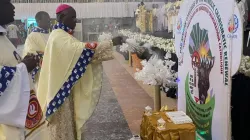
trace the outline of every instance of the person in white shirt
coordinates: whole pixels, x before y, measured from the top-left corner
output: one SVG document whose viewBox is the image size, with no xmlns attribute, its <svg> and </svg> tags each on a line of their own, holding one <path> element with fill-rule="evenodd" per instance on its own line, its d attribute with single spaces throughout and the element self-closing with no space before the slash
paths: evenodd
<svg viewBox="0 0 250 140">
<path fill-rule="evenodd" d="M 14 46 L 17 47 L 18 43 L 18 34 L 19 30 L 17 26 L 14 24 L 10 24 L 7 28 L 8 37 Z"/>
</svg>

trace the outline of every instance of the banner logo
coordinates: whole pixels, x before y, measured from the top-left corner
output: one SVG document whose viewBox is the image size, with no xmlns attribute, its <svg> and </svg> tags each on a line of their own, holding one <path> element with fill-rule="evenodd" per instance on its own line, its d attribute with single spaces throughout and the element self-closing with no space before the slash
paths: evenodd
<svg viewBox="0 0 250 140">
<path fill-rule="evenodd" d="M 26 119 L 26 125 L 25 125 L 27 129 L 31 129 L 35 128 L 39 124 L 42 119 L 43 115 L 43 113 L 41 109 L 40 105 L 34 92 L 35 91 L 31 91 L 30 99 L 29 104 L 28 111 Z"/>
<path fill-rule="evenodd" d="M 228 85 L 228 55 L 227 50 L 227 46 L 226 37 L 222 21 L 221 16 L 218 10 L 211 1 L 209 3 L 205 2 L 195 1 L 191 7 L 187 15 L 185 22 L 181 28 L 181 30 L 183 29 L 180 42 L 180 59 L 183 61 L 179 61 L 179 65 L 181 66 L 183 62 L 187 60 L 187 57 L 184 60 L 184 52 L 191 57 L 188 63 L 192 66 L 192 70 L 191 68 L 186 75 L 185 80 L 186 108 L 186 112 L 192 119 L 196 127 L 198 135 L 204 139 L 211 140 L 212 138 L 213 113 L 214 113 L 216 95 L 216 91 L 211 83 L 211 75 L 221 75 L 221 79 L 225 82 L 221 84 Z M 238 28 L 238 18 L 236 17 L 230 24 L 230 32 L 236 32 Z M 209 21 L 198 20 L 200 21 L 196 20 L 198 14 L 205 13 Z M 217 33 L 213 37 L 208 33 L 213 33 L 213 32 Z M 177 29 L 181 27 L 179 23 L 177 25 Z M 216 47 L 219 52 L 214 52 Z M 211 46 L 211 41 L 213 45 L 218 45 L 216 46 Z M 216 69 L 214 66 L 216 61 Z M 215 73 L 214 69 L 218 70 Z M 188 47 L 187 50 L 183 48 Z"/>
<path fill-rule="evenodd" d="M 182 19 L 180 17 L 179 20 L 178 20 L 176 28 L 177 28 L 177 33 L 181 33 L 182 25 Z"/>
<path fill-rule="evenodd" d="M 228 27 L 229 34 L 226 36 L 229 38 L 237 38 L 237 35 L 235 34 L 237 31 L 239 27 L 239 20 L 237 16 L 236 15 L 232 15 L 234 16 L 230 19 L 229 18 Z"/>
</svg>

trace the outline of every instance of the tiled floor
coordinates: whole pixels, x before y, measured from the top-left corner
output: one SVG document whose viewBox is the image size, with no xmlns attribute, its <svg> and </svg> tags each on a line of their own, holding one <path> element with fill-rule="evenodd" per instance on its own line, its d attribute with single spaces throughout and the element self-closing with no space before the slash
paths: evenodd
<svg viewBox="0 0 250 140">
<path fill-rule="evenodd" d="M 134 72 L 133 68 L 128 65 L 128 61 L 125 61 L 123 56 L 118 53 L 114 53 L 115 57 L 115 59 L 119 62 L 121 66 L 123 66 L 126 70 L 132 77 L 134 76 Z M 177 108 L 177 100 L 172 98 L 169 98 L 165 96 L 166 94 L 162 92 L 161 95 L 162 106 L 168 105 L 167 106 L 172 109 L 173 108 Z M 154 88 L 153 86 L 145 85 L 141 82 L 137 81 L 137 82 L 146 92 L 151 98 L 154 98 Z"/>
<path fill-rule="evenodd" d="M 153 105 L 152 98 L 146 93 L 144 89 L 142 89 L 134 79 L 130 75 L 126 70 L 127 69 L 123 68 L 117 60 L 113 60 L 104 63 L 104 68 L 107 75 L 109 79 L 114 92 L 119 103 L 121 107 L 125 117 L 126 118 L 132 133 L 137 134 L 139 133 L 139 129 L 141 121 L 141 118 L 145 107 L 148 105 L 152 106 Z"/>
<path fill-rule="evenodd" d="M 83 134 L 82 138 L 85 138 L 82 140 L 126 140 L 131 139 L 132 135 L 127 122 L 124 116 L 113 90 L 107 77 L 104 73 L 100 100 L 93 114 L 90 119 L 89 119 L 85 125 Z"/>
<path fill-rule="evenodd" d="M 133 73 L 134 73 L 132 68 L 128 66 L 128 64 L 120 54 L 116 53 L 115 54 L 115 59 L 111 61 L 105 62 L 104 63 L 104 69 L 110 82 L 117 99 L 121 107 L 125 117 L 129 125 L 130 129 L 133 134 L 139 134 L 142 115 L 145 107 L 149 105 L 149 106 L 153 107 L 153 87 L 144 85 L 140 82 L 135 81 L 133 77 Z M 176 106 L 176 101 L 175 99 L 167 98 L 163 92 L 162 94 L 162 105 L 168 105 L 169 108 L 175 108 Z"/>
</svg>

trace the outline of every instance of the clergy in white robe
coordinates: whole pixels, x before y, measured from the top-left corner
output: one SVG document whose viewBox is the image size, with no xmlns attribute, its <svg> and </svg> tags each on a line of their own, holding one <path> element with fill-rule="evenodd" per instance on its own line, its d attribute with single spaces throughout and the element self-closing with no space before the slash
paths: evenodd
<svg viewBox="0 0 250 140">
<path fill-rule="evenodd" d="M 0 140 L 13 140 L 18 139 L 24 140 L 25 136 L 25 124 L 27 113 L 30 95 L 30 88 L 29 77 L 27 69 L 24 63 L 19 63 L 21 60 L 21 58 L 18 54 L 14 46 L 8 39 L 5 35 L 5 31 L 1 25 L 0 27 L 0 50 L 1 48 L 0 55 L 0 96 Z"/>
<path fill-rule="evenodd" d="M 50 21 L 50 17 L 48 13 L 44 11 L 41 11 L 37 13 L 35 17 L 38 25 L 38 27 L 35 27 L 32 31 L 28 36 L 25 42 L 23 53 L 23 57 L 27 55 L 28 54 L 33 54 L 38 55 L 42 58 L 44 52 L 49 36 Z M 31 73 L 35 88 L 34 90 L 37 89 L 37 85 L 39 80 L 40 70 L 40 66 L 37 67 L 37 68 L 32 71 L 32 73 Z"/>
<path fill-rule="evenodd" d="M 81 129 L 84 124 L 92 114 L 99 99 L 102 79 L 102 61 L 113 59 L 112 50 L 113 45 L 122 45 L 122 40 L 120 37 L 99 43 L 85 43 L 81 42 L 72 36 L 76 23 L 76 12 L 70 5 L 63 4 L 58 7 L 56 11 L 58 24 L 55 25 L 53 30 L 50 35 L 45 49 L 38 86 L 38 98 L 41 103 L 41 106 L 49 122 L 48 126 L 49 130 L 49 140 L 81 140 Z"/>
<path fill-rule="evenodd" d="M 138 7 L 135 12 L 136 23 L 136 27 L 139 28 L 140 28 L 140 17 L 139 16 L 140 12 L 140 8 L 139 10 L 140 5 L 138 5 Z"/>
<path fill-rule="evenodd" d="M 36 14 L 35 18 L 38 25 L 38 27 L 33 28 L 32 32 L 29 34 L 25 42 L 23 53 L 23 57 L 27 55 L 27 54 L 31 54 L 38 55 L 42 61 L 43 54 L 49 37 L 50 19 L 50 17 L 48 13 L 43 11 L 41 11 Z M 40 120 L 36 122 L 37 126 L 41 126 L 35 131 L 33 131 L 32 124 L 34 125 L 35 123 L 30 122 L 31 127 L 30 128 L 26 127 L 26 139 L 33 140 L 47 140 L 48 138 L 48 133 L 45 118 L 45 114 L 44 116 L 41 110 L 39 118 Z M 38 94 L 37 93 L 37 87 L 39 79 L 41 64 L 40 62 L 40 65 L 35 68 L 31 73 L 31 88 L 34 95 Z"/>
<path fill-rule="evenodd" d="M 0 3 L 0 61 L 0 140 L 46 140 L 48 138 L 40 139 L 39 133 L 43 130 L 40 129 L 47 124 L 42 123 L 42 118 L 43 114 L 38 101 L 35 94 L 31 93 L 30 77 L 28 72 L 30 72 L 38 65 L 39 61 L 34 55 L 27 56 L 22 60 L 16 49 L 12 43 L 7 39 L 5 29 L 1 26 L 9 23 L 10 22 L 14 21 L 14 6 L 10 2 L 10 0 L 1 0 Z"/>
<path fill-rule="evenodd" d="M 165 29 L 164 27 L 165 23 L 165 5 L 161 6 L 163 7 L 158 8 L 156 12 L 157 22 L 157 31 L 161 31 Z"/>
</svg>

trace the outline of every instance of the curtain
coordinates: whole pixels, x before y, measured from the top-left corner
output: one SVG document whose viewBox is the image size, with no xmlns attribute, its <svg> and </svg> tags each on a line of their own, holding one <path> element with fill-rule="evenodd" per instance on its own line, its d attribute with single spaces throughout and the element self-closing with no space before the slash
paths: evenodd
<svg viewBox="0 0 250 140">
<path fill-rule="evenodd" d="M 137 8 L 138 2 L 106 2 L 108 3 L 102 2 L 104 3 L 67 3 L 76 9 L 77 13 L 77 18 L 81 19 L 82 18 L 108 18 L 112 17 L 116 18 L 120 17 L 134 17 L 134 12 Z M 60 3 L 14 3 L 16 16 L 15 15 L 15 19 L 26 19 L 32 17 L 34 17 L 37 12 L 41 11 L 45 11 L 49 13 L 52 18 L 56 18 L 55 11 L 57 7 Z M 144 4 L 147 6 L 146 7 L 150 9 L 152 6 L 153 2 L 148 2 Z M 158 4 L 158 5 L 162 6 L 165 4 L 162 2 L 154 2 L 154 4 Z"/>
<path fill-rule="evenodd" d="M 250 138 L 250 118 L 250 101 L 249 103 L 250 95 L 250 77 L 248 77 L 243 74 L 240 74 L 240 73 L 233 76 L 232 83 L 231 102 L 232 109 L 231 109 L 232 129 L 232 140 L 249 140 Z"/>
<path fill-rule="evenodd" d="M 141 2 L 141 0 L 12 0 L 13 3 L 82 3 L 97 2 Z M 144 2 L 152 2 L 156 0 L 154 0 L 144 0 Z M 165 1 L 163 0 L 157 0 L 163 2 Z"/>
</svg>

